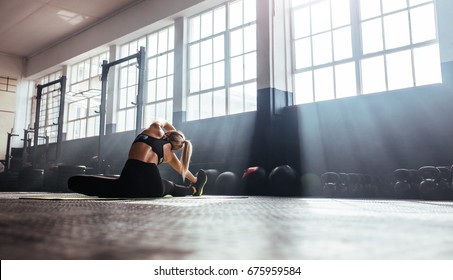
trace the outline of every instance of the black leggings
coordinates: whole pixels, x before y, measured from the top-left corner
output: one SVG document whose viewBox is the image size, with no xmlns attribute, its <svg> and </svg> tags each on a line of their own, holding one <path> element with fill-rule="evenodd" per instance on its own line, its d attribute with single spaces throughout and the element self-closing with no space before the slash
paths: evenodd
<svg viewBox="0 0 453 280">
<path fill-rule="evenodd" d="M 166 195 L 179 196 L 191 195 L 194 191 L 191 187 L 179 185 L 167 180 L 161 178 L 157 165 L 150 163 L 146 163 L 138 160 L 128 159 L 118 179 L 114 178 L 92 175 L 80 175 L 69 178 L 68 183 L 69 189 L 76 192 L 91 196 L 108 197 L 162 197 Z"/>
</svg>

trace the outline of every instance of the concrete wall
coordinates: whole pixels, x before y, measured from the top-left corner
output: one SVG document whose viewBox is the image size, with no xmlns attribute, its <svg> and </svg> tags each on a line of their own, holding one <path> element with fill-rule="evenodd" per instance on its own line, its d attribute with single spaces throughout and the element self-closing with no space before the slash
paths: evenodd
<svg viewBox="0 0 453 280">
<path fill-rule="evenodd" d="M 0 159 L 5 159 L 6 150 L 7 144 L 7 132 L 10 132 L 14 125 L 14 121 L 16 108 L 16 101 L 17 93 L 6 92 L 4 91 L 0 91 Z M 19 57 L 11 56 L 0 54 L 0 76 L 5 77 L 10 77 L 18 80 L 19 84 L 22 76 L 23 66 L 23 60 Z"/>
</svg>

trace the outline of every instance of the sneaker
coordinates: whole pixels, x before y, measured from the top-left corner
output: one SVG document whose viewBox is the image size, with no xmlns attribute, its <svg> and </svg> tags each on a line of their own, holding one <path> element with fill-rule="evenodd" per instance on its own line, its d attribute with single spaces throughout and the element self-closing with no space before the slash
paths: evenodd
<svg viewBox="0 0 453 280">
<path fill-rule="evenodd" d="M 196 190 L 193 196 L 202 196 L 204 187 L 207 182 L 207 176 L 204 170 L 202 169 L 200 169 L 197 174 L 197 182 L 191 185 L 196 188 Z"/>
</svg>

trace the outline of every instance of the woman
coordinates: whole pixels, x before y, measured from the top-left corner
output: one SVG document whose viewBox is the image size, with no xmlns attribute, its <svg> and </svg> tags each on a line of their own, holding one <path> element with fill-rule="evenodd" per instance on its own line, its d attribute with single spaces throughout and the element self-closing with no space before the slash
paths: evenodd
<svg viewBox="0 0 453 280">
<path fill-rule="evenodd" d="M 198 196 L 202 195 L 204 186 L 208 180 L 204 170 L 200 170 L 195 177 L 188 169 L 192 152 L 192 145 L 190 141 L 186 140 L 182 132 L 176 130 L 172 124 L 164 120 L 160 121 L 154 121 L 150 126 L 137 136 L 130 148 L 127 161 L 124 166 L 119 178 L 115 179 L 98 176 L 75 176 L 68 179 L 68 188 L 76 192 L 92 196 L 109 197 L 161 197 L 166 195 L 179 196 L 191 195 Z M 182 186 L 161 178 L 157 165 L 163 162 L 167 163 L 175 170 L 182 175 L 183 179 L 187 179 L 191 182 L 189 186 Z M 181 159 L 178 158 L 173 151 L 182 150 Z"/>
</svg>

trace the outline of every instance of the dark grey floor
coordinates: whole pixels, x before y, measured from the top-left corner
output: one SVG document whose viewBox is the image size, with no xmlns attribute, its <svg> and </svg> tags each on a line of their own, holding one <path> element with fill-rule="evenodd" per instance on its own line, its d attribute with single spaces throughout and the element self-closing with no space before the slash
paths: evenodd
<svg viewBox="0 0 453 280">
<path fill-rule="evenodd" d="M 391 200 L 308 199 L 300 198 L 254 197 L 218 197 L 214 196 L 152 199 L 144 200 L 33 200 L 24 198 L 36 196 L 53 197 L 81 197 L 75 194 L 29 193 L 0 193 L 0 258 L 4 260 L 11 259 L 256 259 L 328 259 L 332 260 L 347 259 L 453 259 L 453 202 L 438 202 Z"/>
</svg>

